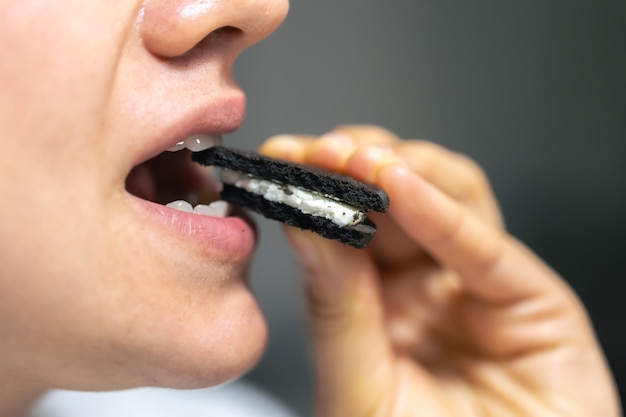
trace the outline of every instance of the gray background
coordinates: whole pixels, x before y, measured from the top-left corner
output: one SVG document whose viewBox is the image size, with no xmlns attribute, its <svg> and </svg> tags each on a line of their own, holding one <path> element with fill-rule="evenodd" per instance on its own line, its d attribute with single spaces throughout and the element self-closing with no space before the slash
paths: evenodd
<svg viewBox="0 0 626 417">
<path fill-rule="evenodd" d="M 231 145 L 252 149 L 272 134 L 292 132 L 321 133 L 341 123 L 374 123 L 384 125 L 405 138 L 425 138 L 470 155 L 482 164 L 490 176 L 505 213 L 510 231 L 535 249 L 573 285 L 587 305 L 622 390 L 626 381 L 626 339 L 624 335 L 624 303 L 626 212 L 626 64 L 626 2 L 560 0 L 520 2 L 492 1 L 294 0 L 286 24 L 268 40 L 242 55 L 235 70 L 249 98 L 248 117 L 240 132 L 227 139 Z M 252 272 L 252 283 L 269 320 L 271 336 L 268 352 L 249 378 L 263 385 L 305 416 L 311 415 L 311 375 L 301 283 L 295 264 L 276 224 L 260 220 L 262 241 Z"/>
</svg>

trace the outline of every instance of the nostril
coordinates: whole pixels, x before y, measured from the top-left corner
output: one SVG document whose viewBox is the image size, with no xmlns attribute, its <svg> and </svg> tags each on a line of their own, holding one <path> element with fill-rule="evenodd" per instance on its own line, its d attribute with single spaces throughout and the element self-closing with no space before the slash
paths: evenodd
<svg viewBox="0 0 626 417">
<path fill-rule="evenodd" d="M 169 58 L 171 62 L 181 64 L 188 66 L 197 61 L 203 61 L 209 59 L 212 55 L 219 54 L 226 55 L 232 46 L 237 44 L 234 40 L 244 35 L 243 31 L 233 26 L 223 26 L 213 31 L 207 35 L 191 48 L 184 53 L 178 56 Z"/>
<path fill-rule="evenodd" d="M 138 19 L 139 29 L 139 34 L 146 49 L 154 55 L 165 59 L 182 57 L 196 49 L 206 50 L 208 46 L 224 49 L 224 45 L 238 42 L 232 42 L 243 35 L 244 31 L 220 14 L 224 14 L 223 10 L 216 10 L 212 13 L 189 14 L 183 10 L 179 10 L 182 2 L 172 2 L 163 0 L 159 2 L 152 3 L 152 7 L 146 7 L 142 10 Z M 157 3 L 161 6 L 155 7 Z"/>
<path fill-rule="evenodd" d="M 243 34 L 242 30 L 233 26 L 223 26 L 213 31 L 205 38 L 212 38 L 216 40 L 222 39 L 226 37 L 230 39 L 230 38 L 237 37 Z"/>
<path fill-rule="evenodd" d="M 196 46 L 196 48 L 203 49 L 209 47 L 213 49 L 220 48 L 230 43 L 235 39 L 243 35 L 243 31 L 233 26 L 223 26 L 213 31 L 203 38 Z"/>
</svg>

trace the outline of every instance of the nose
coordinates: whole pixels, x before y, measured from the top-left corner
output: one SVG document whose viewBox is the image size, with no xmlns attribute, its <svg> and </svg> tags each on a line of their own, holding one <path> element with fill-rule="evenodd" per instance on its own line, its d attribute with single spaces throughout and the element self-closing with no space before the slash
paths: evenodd
<svg viewBox="0 0 626 417">
<path fill-rule="evenodd" d="M 184 54 L 192 49 L 211 34 L 215 34 L 223 42 L 228 42 L 229 51 L 239 52 L 248 46 L 260 41 L 276 29 L 284 19 L 288 10 L 288 0 L 144 0 L 139 23 L 139 32 L 145 47 L 153 54 L 167 58 L 173 58 Z"/>
</svg>

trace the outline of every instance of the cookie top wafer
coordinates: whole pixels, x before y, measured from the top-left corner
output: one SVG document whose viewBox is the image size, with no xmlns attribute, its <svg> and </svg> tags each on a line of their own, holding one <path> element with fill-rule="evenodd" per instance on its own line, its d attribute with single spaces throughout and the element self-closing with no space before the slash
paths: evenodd
<svg viewBox="0 0 626 417">
<path fill-rule="evenodd" d="M 232 149 L 220 146 L 215 146 L 204 151 L 193 153 L 193 160 L 202 164 L 222 167 L 231 170 L 246 173 L 252 176 L 292 185 L 324 195 L 331 196 L 345 203 L 363 210 L 371 210 L 379 212 L 386 212 L 389 206 L 389 197 L 383 190 L 373 185 L 358 181 L 350 177 L 311 166 L 280 160 L 255 153 Z"/>
<path fill-rule="evenodd" d="M 376 230 L 376 225 L 366 217 L 368 211 L 386 212 L 389 205 L 389 198 L 383 190 L 370 184 L 361 182 L 349 177 L 314 167 L 276 159 L 251 152 L 236 150 L 217 146 L 193 154 L 193 160 L 202 164 L 221 167 L 223 187 L 221 196 L 224 200 L 253 210 L 267 217 L 295 227 L 313 231 L 329 239 L 334 239 L 358 248 L 365 247 L 372 239 Z"/>
</svg>

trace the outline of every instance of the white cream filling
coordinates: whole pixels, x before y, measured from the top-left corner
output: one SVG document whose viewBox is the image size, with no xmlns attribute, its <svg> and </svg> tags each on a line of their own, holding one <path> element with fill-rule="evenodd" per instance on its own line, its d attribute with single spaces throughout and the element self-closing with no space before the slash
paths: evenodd
<svg viewBox="0 0 626 417">
<path fill-rule="evenodd" d="M 328 196 L 293 186 L 253 177 L 243 173 L 222 168 L 221 178 L 223 182 L 261 196 L 269 201 L 281 203 L 299 210 L 305 214 L 326 218 L 341 227 L 350 226 L 362 222 L 367 215 L 356 208 L 340 202 Z"/>
</svg>

